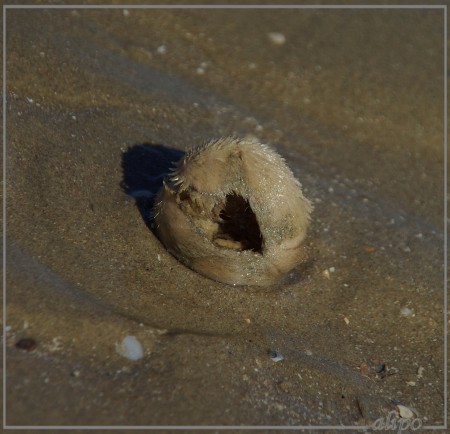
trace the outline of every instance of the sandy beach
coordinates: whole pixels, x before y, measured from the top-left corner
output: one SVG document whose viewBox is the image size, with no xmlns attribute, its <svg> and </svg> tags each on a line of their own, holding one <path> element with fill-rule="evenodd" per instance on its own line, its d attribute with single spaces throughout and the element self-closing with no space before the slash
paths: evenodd
<svg viewBox="0 0 450 434">
<path fill-rule="evenodd" d="M 444 424 L 444 116 L 443 10 L 63 10 L 7 10 L 6 302 L 6 424 L 11 426 L 174 425 L 242 426 L 367 426 L 404 405 L 424 427 Z M 151 208 L 167 169 L 190 148 L 223 136 L 255 138 L 279 151 L 300 182 L 314 209 L 306 241 L 310 259 L 277 285 L 264 288 L 230 286 L 210 280 L 184 266 L 169 254 L 152 231 Z M 143 348 L 143 357 L 130 361 L 118 350 L 125 336 L 135 336 Z M 283 360 L 272 360 L 275 351 Z"/>
</svg>

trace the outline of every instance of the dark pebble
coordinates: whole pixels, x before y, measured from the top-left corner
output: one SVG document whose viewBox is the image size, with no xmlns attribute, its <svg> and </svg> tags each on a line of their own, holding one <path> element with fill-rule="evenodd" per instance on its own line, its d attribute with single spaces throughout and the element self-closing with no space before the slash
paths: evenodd
<svg viewBox="0 0 450 434">
<path fill-rule="evenodd" d="M 37 341 L 32 338 L 24 338 L 22 339 L 21 339 L 15 344 L 16 348 L 28 351 L 33 351 L 37 346 Z"/>
</svg>

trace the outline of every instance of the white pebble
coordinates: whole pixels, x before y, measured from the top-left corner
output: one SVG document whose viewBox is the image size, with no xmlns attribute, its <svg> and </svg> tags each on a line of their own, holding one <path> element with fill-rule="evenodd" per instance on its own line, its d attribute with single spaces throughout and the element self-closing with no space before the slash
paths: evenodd
<svg viewBox="0 0 450 434">
<path fill-rule="evenodd" d="M 272 43 L 275 45 L 282 45 L 286 42 L 286 38 L 282 33 L 276 32 L 270 32 L 269 34 L 268 32 L 268 37 L 271 43 Z"/>
<path fill-rule="evenodd" d="M 157 53 L 160 54 L 165 54 L 167 50 L 165 45 L 162 45 L 157 48 Z"/>
<path fill-rule="evenodd" d="M 130 14 L 129 10 L 125 9 L 124 8 L 123 13 L 124 17 L 128 17 Z"/>
<path fill-rule="evenodd" d="M 140 343 L 135 336 L 126 336 L 120 345 L 116 345 L 116 351 L 121 355 L 126 358 L 130 360 L 137 360 L 143 357 L 143 351 L 142 347 Z"/>
<path fill-rule="evenodd" d="M 410 419 L 414 417 L 414 414 L 412 410 L 402 405 L 398 405 L 396 406 L 400 416 L 402 418 Z"/>
<path fill-rule="evenodd" d="M 405 317 L 409 317 L 413 315 L 413 311 L 407 307 L 406 306 L 404 307 L 400 310 L 401 315 Z"/>
</svg>

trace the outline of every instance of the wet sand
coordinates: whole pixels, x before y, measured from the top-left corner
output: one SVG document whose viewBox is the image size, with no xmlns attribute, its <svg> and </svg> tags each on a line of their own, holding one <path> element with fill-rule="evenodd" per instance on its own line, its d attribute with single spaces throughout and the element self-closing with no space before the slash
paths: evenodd
<svg viewBox="0 0 450 434">
<path fill-rule="evenodd" d="M 7 14 L 7 343 L 7 425 L 369 425 L 401 404 L 414 409 L 424 425 L 443 424 L 443 192 L 443 18 L 440 10 L 345 11 L 121 10 L 10 10 Z M 256 137 L 283 155 L 315 207 L 308 236 L 309 261 L 275 288 L 234 287 L 211 281 L 184 267 L 166 251 L 151 230 L 151 202 L 171 162 L 192 146 L 227 135 Z M 116 352 L 116 346 L 126 336 L 137 336 L 145 353 L 139 361 L 128 360 Z M 21 338 L 33 338 L 38 344 L 32 352 L 14 347 Z M 284 44 L 275 45 L 267 35 L 278 31 L 286 37 Z M 268 352 L 277 350 L 285 359 L 273 362 Z"/>
</svg>

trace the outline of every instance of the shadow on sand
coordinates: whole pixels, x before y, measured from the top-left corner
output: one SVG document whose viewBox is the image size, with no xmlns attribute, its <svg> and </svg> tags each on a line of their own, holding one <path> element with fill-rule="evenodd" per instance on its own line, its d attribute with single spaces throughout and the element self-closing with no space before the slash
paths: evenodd
<svg viewBox="0 0 450 434">
<path fill-rule="evenodd" d="M 146 225 L 152 230 L 152 210 L 156 196 L 162 185 L 164 179 L 175 162 L 179 160 L 185 153 L 180 150 L 166 147 L 160 144 L 145 143 L 135 145 L 128 148 L 122 155 L 122 164 L 123 178 L 121 184 L 123 191 L 128 195 L 134 198 L 137 206 Z"/>
</svg>

